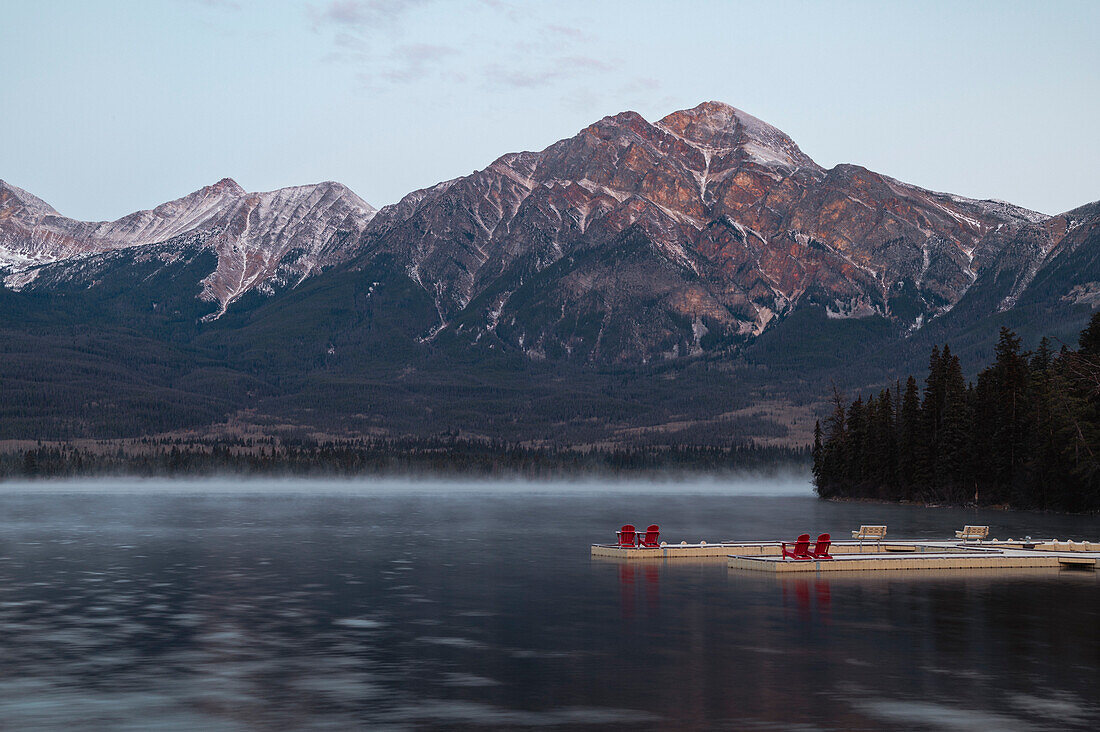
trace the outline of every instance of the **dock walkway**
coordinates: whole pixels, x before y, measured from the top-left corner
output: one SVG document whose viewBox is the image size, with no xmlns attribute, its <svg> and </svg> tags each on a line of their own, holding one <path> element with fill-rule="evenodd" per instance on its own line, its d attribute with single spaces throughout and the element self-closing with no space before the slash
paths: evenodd
<svg viewBox="0 0 1100 732">
<path fill-rule="evenodd" d="M 989 540 L 980 544 L 955 540 L 902 539 L 876 544 L 861 544 L 855 541 L 833 542 L 829 549 L 832 559 L 790 559 L 781 556 L 781 542 L 775 541 L 665 544 L 659 547 L 625 548 L 614 545 L 591 545 L 592 558 L 620 560 L 670 560 L 683 559 L 725 561 L 730 569 L 757 572 L 783 573 L 839 571 L 928 570 L 971 570 L 993 568 L 1056 568 L 1095 569 L 1100 560 L 1100 542 L 1066 542 L 1050 539 L 1031 542 Z"/>
</svg>

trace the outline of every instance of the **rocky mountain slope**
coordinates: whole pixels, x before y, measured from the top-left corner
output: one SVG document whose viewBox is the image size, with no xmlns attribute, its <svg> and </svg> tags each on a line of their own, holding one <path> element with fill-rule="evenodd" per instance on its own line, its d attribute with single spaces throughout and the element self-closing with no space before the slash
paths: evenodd
<svg viewBox="0 0 1100 732">
<path fill-rule="evenodd" d="M 343 185 L 331 182 L 250 194 L 229 178 L 178 199 L 112 222 L 81 222 L 61 216 L 49 205 L 22 190 L 0 181 L 0 269 L 4 270 L 4 284 L 12 290 L 91 286 L 107 271 L 153 260 L 168 266 L 207 250 L 216 256 L 216 267 L 198 283 L 195 295 L 218 306 L 208 317 L 219 318 L 230 304 L 255 288 L 271 292 L 277 286 L 293 285 L 322 268 L 342 261 L 350 255 L 345 244 L 354 241 L 376 211 Z"/>
<path fill-rule="evenodd" d="M 1017 303 L 1069 230 L 1064 217 L 1050 217 L 1008 204 L 932 192 L 850 164 L 823 170 L 783 132 L 737 109 L 714 101 L 649 122 L 631 111 L 608 117 L 540 152 L 506 154 L 481 172 L 415 192 L 379 213 L 336 182 L 248 194 L 229 178 L 165 205 L 111 222 L 88 223 L 67 219 L 27 192 L 0 182 L 0 268 L 10 289 L 91 286 L 108 270 L 156 260 L 167 266 L 213 251 L 217 265 L 202 279 L 196 296 L 217 306 L 205 317 L 215 320 L 247 292 L 293 286 L 320 269 L 354 259 L 366 278 L 381 266 L 398 268 L 430 296 L 436 313 L 419 334 L 422 340 L 454 335 L 466 341 L 518 349 L 533 358 L 567 358 L 588 361 L 644 361 L 688 355 L 745 344 L 799 308 L 819 305 L 832 319 L 883 317 L 908 334 L 953 309 L 972 289 L 982 292 L 989 310 L 1007 310 Z"/>
<path fill-rule="evenodd" d="M 1047 216 L 1001 202 L 976 200 L 924 190 L 851 164 L 821 169 L 786 134 L 733 107 L 710 101 L 650 123 L 632 111 L 609 117 L 538 153 L 507 154 L 479 173 L 415 193 L 381 212 L 363 234 L 363 250 L 393 258 L 434 298 L 440 319 L 426 335 L 449 329 L 469 335 L 470 340 L 500 340 L 533 356 L 630 361 L 699 353 L 710 345 L 743 343 L 800 307 L 818 304 L 833 318 L 885 317 L 905 333 L 950 310 L 982 278 L 999 281 L 997 308 L 1011 308 L 1063 236 Z"/>
</svg>

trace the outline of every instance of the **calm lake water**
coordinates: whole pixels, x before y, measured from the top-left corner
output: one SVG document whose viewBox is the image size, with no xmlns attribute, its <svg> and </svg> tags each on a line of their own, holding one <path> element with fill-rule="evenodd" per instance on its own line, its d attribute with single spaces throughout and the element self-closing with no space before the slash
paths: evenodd
<svg viewBox="0 0 1100 732">
<path fill-rule="evenodd" d="M 943 537 L 966 524 L 990 524 L 993 537 L 1100 538 L 1097 518 L 1014 512 L 830 503 L 817 500 L 804 480 L 727 480 L 688 482 L 451 483 L 418 481 L 102 481 L 0 485 L 0 729 L 398 729 L 496 727 L 715 729 L 1093 729 L 1100 725 L 1100 582 L 1095 572 L 1057 570 L 939 575 L 896 573 L 784 579 L 737 574 L 720 563 L 621 563 L 591 559 L 589 544 L 613 540 L 618 525 L 659 523 L 667 540 L 790 538 L 802 532 L 844 534 L 863 523 L 887 523 L 892 537 Z"/>
</svg>

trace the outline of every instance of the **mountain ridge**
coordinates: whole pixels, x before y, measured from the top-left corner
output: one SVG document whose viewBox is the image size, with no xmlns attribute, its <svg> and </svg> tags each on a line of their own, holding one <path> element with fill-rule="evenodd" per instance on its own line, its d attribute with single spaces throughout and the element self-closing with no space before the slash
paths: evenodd
<svg viewBox="0 0 1100 732">
<path fill-rule="evenodd" d="M 1002 293 L 1000 303 L 1010 308 L 1057 244 L 1056 232 L 1043 232 L 1041 224 L 1052 217 L 1009 204 L 929 191 L 849 163 L 821 169 L 786 134 L 735 108 L 713 101 L 650 122 L 630 111 L 608 116 L 539 152 L 507 153 L 479 172 L 414 193 L 384 210 L 364 232 L 361 249 L 403 261 L 407 275 L 433 297 L 440 318 L 429 333 L 442 333 L 461 312 L 464 327 L 496 332 L 515 284 L 575 251 L 607 243 L 630 227 L 638 227 L 650 241 L 654 253 L 708 286 L 700 288 L 682 282 L 661 318 L 685 318 L 693 323 L 634 348 L 619 352 L 627 360 L 691 351 L 698 319 L 708 317 L 728 339 L 757 335 L 776 319 L 809 301 L 824 307 L 835 317 L 868 317 L 875 313 L 897 321 L 902 330 L 914 330 L 954 307 L 983 271 L 1014 269 L 1014 288 Z M 465 308 L 488 293 L 490 302 L 482 324 L 473 323 Z M 543 331 L 534 340 L 554 339 L 556 350 L 575 353 L 576 347 Z M 520 328 L 511 345 L 531 342 L 530 328 Z"/>
<path fill-rule="evenodd" d="M 1008 204 L 927 190 L 853 164 L 821 168 L 781 131 L 731 106 L 709 102 L 649 122 L 633 111 L 610 115 L 539 151 L 505 153 L 477 172 L 416 191 L 376 211 L 343 185 L 331 182 L 250 194 L 228 178 L 160 206 L 110 222 L 74 222 L 14 185 L 0 184 L 0 351 L 4 359 L 0 428 L 11 434 L 140 434 L 239 418 L 375 435 L 453 431 L 549 444 L 756 439 L 804 443 L 831 389 L 879 388 L 918 368 L 933 344 L 949 343 L 965 367 L 987 362 L 998 327 L 1016 328 L 1029 344 L 1041 336 L 1070 339 L 1100 302 L 1100 201 L 1052 217 Z"/>
<path fill-rule="evenodd" d="M 195 245 L 213 248 L 218 266 L 202 282 L 201 298 L 220 305 L 213 318 L 221 317 L 231 303 L 253 288 L 270 288 L 273 279 L 309 276 L 313 270 L 343 260 L 343 254 L 331 246 L 334 234 L 340 230 L 358 233 L 377 211 L 342 184 L 331 181 L 250 194 L 229 177 L 176 199 L 108 222 L 83 222 L 63 217 L 44 202 L 11 185 L 3 184 L 13 194 L 0 201 L 0 267 L 7 270 L 3 283 L 13 291 L 35 286 L 36 278 L 45 273 L 44 282 L 55 282 L 65 277 L 66 262 L 79 259 L 78 269 L 98 270 L 112 260 L 86 261 L 91 257 L 121 250 L 140 249 L 174 241 L 184 249 Z"/>
<path fill-rule="evenodd" d="M 351 260 L 391 257 L 403 263 L 406 275 L 432 296 L 440 319 L 422 337 L 441 333 L 461 314 L 465 326 L 494 334 L 511 296 L 507 280 L 535 274 L 573 252 L 604 245 L 634 226 L 645 235 L 654 254 L 705 285 L 672 287 L 663 317 L 690 319 L 691 340 L 671 332 L 619 356 L 647 360 L 661 353 L 693 352 L 700 327 L 734 339 L 755 336 L 808 299 L 833 317 L 887 316 L 909 333 L 953 308 L 986 269 L 1013 269 L 1013 287 L 1000 295 L 999 309 L 1011 308 L 1059 245 L 1058 219 L 1003 202 L 978 200 L 923 189 L 850 163 L 822 169 L 784 132 L 735 107 L 711 100 L 650 122 L 631 110 L 608 116 L 541 151 L 504 154 L 481 171 L 413 192 L 379 211 L 334 181 L 250 194 L 229 177 L 150 210 L 135 212 L 112 222 L 80 222 L 62 217 L 44 201 L 10 184 L 0 183 L 0 270 L 9 289 L 48 286 L 82 270 L 99 271 L 115 260 L 81 263 L 66 274 L 66 262 L 123 249 L 159 245 L 162 258 L 171 239 L 180 247 L 210 247 L 218 265 L 200 283 L 199 299 L 218 304 L 208 319 L 219 319 L 235 301 L 254 289 L 271 295 L 280 286 L 293 286 L 322 269 Z M 465 307 L 495 289 L 483 322 L 475 324 Z M 1015 251 L 1015 261 L 1005 261 L 1005 251 Z M 600 318 L 617 318 L 604 307 Z M 589 353 L 597 344 L 578 344 Z"/>
</svg>

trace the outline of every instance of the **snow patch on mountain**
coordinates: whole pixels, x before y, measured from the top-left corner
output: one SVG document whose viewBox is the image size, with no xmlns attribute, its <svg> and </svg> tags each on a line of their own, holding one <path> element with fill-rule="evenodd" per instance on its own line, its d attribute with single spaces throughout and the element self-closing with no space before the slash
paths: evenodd
<svg viewBox="0 0 1100 732">
<path fill-rule="evenodd" d="M 798 148 L 792 139 L 780 130 L 737 108 L 718 102 L 711 101 L 703 103 L 689 110 L 682 110 L 669 115 L 656 122 L 654 126 L 676 137 L 687 144 L 707 153 L 704 163 L 709 172 L 710 155 L 716 152 L 723 153 L 740 150 L 753 162 L 766 167 L 782 167 L 794 169 L 803 167 L 818 168 L 816 164 Z"/>
<path fill-rule="evenodd" d="M 157 244 L 201 234 L 201 240 L 216 253 L 218 265 L 202 282 L 202 299 L 219 302 L 218 318 L 235 301 L 254 288 L 271 294 L 277 286 L 295 286 L 318 270 L 347 259 L 366 225 L 377 211 L 342 184 L 331 182 L 286 188 L 262 193 L 248 193 L 231 179 L 225 178 L 179 199 L 108 222 L 83 222 L 62 217 L 44 202 L 11 185 L 0 182 L 0 268 L 5 286 L 15 290 L 33 285 L 43 264 L 73 261 L 80 257 Z"/>
</svg>

